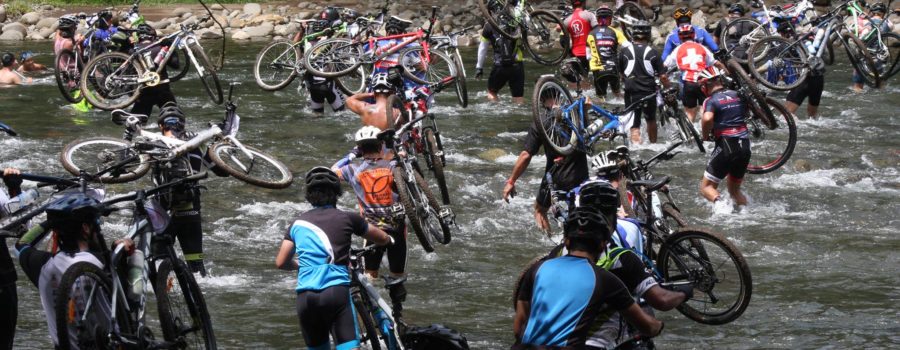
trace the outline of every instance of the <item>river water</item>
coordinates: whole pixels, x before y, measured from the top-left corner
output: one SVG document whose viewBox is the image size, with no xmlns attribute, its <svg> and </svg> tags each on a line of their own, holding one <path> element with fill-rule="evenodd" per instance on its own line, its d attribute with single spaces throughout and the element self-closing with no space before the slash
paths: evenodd
<svg viewBox="0 0 900 350">
<path fill-rule="evenodd" d="M 729 237 L 745 255 L 753 273 L 753 297 L 743 317 L 725 326 L 707 326 L 694 323 L 675 311 L 658 314 L 668 325 L 656 342 L 661 349 L 708 348 L 887 348 L 900 346 L 900 252 L 900 206 L 900 143 L 897 132 L 900 89 L 892 85 L 862 94 L 850 93 L 850 66 L 845 59 L 829 69 L 820 120 L 806 120 L 803 106 L 798 119 L 799 140 L 793 157 L 786 167 L 769 175 L 749 175 L 744 187 L 753 200 L 748 210 L 738 214 L 715 214 L 696 191 L 707 157 L 690 148 L 654 172 L 673 176 L 671 190 L 691 224 L 711 227 Z M 531 119 L 529 107 L 486 102 L 485 81 L 469 78 L 471 105 L 466 109 L 457 108 L 452 95 L 442 95 L 433 111 L 438 115 L 448 158 L 448 179 L 459 224 L 451 244 L 428 255 L 411 237 L 406 319 L 413 324 L 441 323 L 464 332 L 473 349 L 504 349 L 512 343 L 511 287 L 525 263 L 552 245 L 538 234 L 530 212 L 545 158 L 538 156 L 519 184 L 520 195 L 507 204 L 499 197 Z M 299 212 L 310 208 L 303 200 L 299 184 L 282 191 L 263 190 L 232 179 L 210 178 L 204 195 L 205 251 L 212 277 L 200 280 L 212 317 L 220 348 L 298 348 L 303 346 L 294 307 L 295 274 L 274 269 L 273 259 L 287 226 Z M 230 43 L 223 81 L 244 83 L 237 88 L 239 114 L 242 118 L 241 140 L 280 158 L 299 176 L 314 165 L 330 165 L 352 147 L 352 134 L 359 126 L 358 118 L 347 112 L 322 116 L 308 114 L 295 92 L 296 84 L 273 94 L 256 88 L 250 67 L 262 43 Z M 19 167 L 33 173 L 64 174 L 57 157 L 63 145 L 79 137 L 122 135 L 105 112 L 78 113 L 64 105 L 51 76 L 43 76 L 32 86 L 0 89 L 0 120 L 14 127 L 22 137 L 0 137 L 0 165 Z M 18 284 L 20 304 L 16 349 L 45 349 L 51 347 L 37 292 L 21 273 Z M 172 87 L 189 118 L 188 128 L 202 128 L 207 121 L 220 120 L 224 109 L 209 102 L 194 75 Z M 40 55 L 37 60 L 48 64 L 53 57 L 50 42 L 0 45 L 0 51 L 32 50 Z M 124 218 L 111 218 L 105 229 L 109 238 L 125 232 Z M 538 75 L 551 72 L 546 67 L 528 65 L 527 98 Z M 109 190 L 120 193 L 150 183 L 144 178 L 135 184 L 110 186 Z M 665 148 L 664 144 L 636 148 L 644 158 Z M 470 78 L 474 76 L 474 51 L 464 51 Z M 341 206 L 356 210 L 352 196 L 343 196 Z"/>
</svg>

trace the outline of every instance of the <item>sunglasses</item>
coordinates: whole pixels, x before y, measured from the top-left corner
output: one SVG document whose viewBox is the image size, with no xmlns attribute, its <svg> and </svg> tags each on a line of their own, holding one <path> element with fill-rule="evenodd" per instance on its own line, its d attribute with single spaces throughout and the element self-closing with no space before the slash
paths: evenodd
<svg viewBox="0 0 900 350">
<path fill-rule="evenodd" d="M 181 118 L 173 117 L 168 117 L 163 120 L 163 127 L 166 128 L 174 130 L 183 130 L 184 126 L 184 123 L 179 119 Z"/>
</svg>

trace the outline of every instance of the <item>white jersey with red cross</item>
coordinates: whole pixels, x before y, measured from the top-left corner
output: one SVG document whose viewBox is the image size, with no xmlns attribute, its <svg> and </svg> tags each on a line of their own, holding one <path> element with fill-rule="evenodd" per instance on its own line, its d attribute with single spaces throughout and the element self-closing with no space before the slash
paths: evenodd
<svg viewBox="0 0 900 350">
<path fill-rule="evenodd" d="M 704 46 L 695 42 L 689 41 L 678 46 L 673 53 L 666 58 L 664 65 L 669 69 L 677 67 L 682 73 L 682 80 L 689 82 L 697 82 L 699 73 L 708 67 L 714 65 L 715 59 L 711 51 Z"/>
</svg>

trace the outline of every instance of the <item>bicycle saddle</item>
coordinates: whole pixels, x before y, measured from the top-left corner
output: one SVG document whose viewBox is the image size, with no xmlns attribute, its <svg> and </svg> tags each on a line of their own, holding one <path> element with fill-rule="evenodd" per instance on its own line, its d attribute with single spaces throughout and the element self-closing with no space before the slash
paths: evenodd
<svg viewBox="0 0 900 350">
<path fill-rule="evenodd" d="M 669 176 L 665 176 L 658 180 L 641 180 L 630 182 L 629 185 L 635 187 L 644 187 L 646 192 L 652 192 L 657 190 L 661 188 L 667 184 L 671 179 Z"/>
<path fill-rule="evenodd" d="M 141 125 L 146 124 L 149 118 L 147 115 L 137 114 L 132 114 L 120 109 L 112 111 L 111 116 L 112 122 L 118 125 L 123 125 L 131 117 L 137 117 Z"/>
</svg>

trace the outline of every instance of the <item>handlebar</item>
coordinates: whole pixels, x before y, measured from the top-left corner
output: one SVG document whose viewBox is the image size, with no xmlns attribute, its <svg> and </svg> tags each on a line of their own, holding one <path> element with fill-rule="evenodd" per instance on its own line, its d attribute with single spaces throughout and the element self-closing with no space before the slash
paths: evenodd
<svg viewBox="0 0 900 350">
<path fill-rule="evenodd" d="M 676 148 L 683 144 L 686 141 L 679 141 L 671 145 L 665 150 L 653 156 L 647 160 L 638 162 L 638 167 L 643 168 L 648 168 L 654 163 L 660 160 L 668 160 L 681 152 L 676 152 L 672 154 L 668 154 Z"/>
<path fill-rule="evenodd" d="M 358 258 L 363 256 L 375 250 L 375 249 L 379 247 L 375 245 L 370 245 L 363 248 L 362 249 L 356 248 L 351 248 L 350 251 L 350 255 L 354 256 Z"/>
<path fill-rule="evenodd" d="M 30 174 L 20 174 L 21 178 L 25 180 L 36 182 L 46 185 L 39 185 L 39 187 L 48 186 L 67 187 L 71 187 L 80 185 L 80 183 L 70 178 L 63 178 L 50 176 Z"/>
<path fill-rule="evenodd" d="M 118 196 L 102 202 L 102 206 L 107 207 L 117 203 L 128 201 L 132 201 L 145 198 L 149 196 L 152 196 L 162 191 L 181 184 L 188 182 L 201 180 L 207 178 L 208 174 L 206 171 L 173 181 L 148 190 L 140 190 L 124 195 Z M 110 212 L 104 212 L 104 215 L 108 215 Z"/>
</svg>

